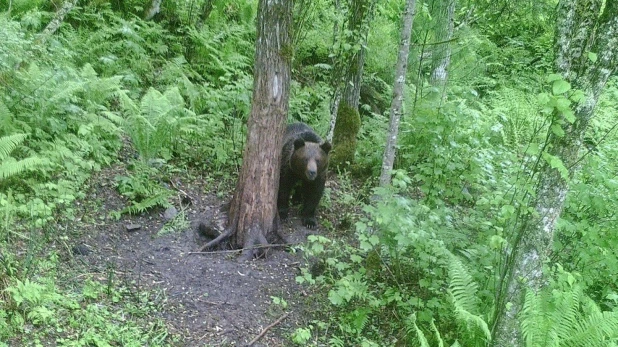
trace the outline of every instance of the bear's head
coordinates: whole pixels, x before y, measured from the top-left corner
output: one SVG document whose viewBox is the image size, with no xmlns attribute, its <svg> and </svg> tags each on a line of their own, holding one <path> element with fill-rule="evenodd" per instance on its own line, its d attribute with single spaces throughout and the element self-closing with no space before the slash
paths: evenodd
<svg viewBox="0 0 618 347">
<path fill-rule="evenodd" d="M 304 179 L 310 181 L 312 181 L 325 172 L 328 166 L 328 155 L 331 149 L 331 145 L 328 141 L 321 144 L 313 142 L 306 142 L 301 138 L 294 140 L 294 151 L 291 158 L 291 166 L 293 171 Z"/>
</svg>

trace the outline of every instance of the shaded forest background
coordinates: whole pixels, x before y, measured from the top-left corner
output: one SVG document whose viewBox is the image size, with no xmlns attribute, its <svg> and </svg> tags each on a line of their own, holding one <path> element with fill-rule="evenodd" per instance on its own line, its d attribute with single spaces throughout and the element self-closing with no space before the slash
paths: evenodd
<svg viewBox="0 0 618 347">
<path fill-rule="evenodd" d="M 557 1 L 460 0 L 455 2 L 452 38 L 444 40 L 448 1 L 417 1 L 392 186 L 377 188 L 386 141 L 404 1 L 392 0 L 371 2 L 371 11 L 364 22 L 366 37 L 346 28 L 354 1 L 295 1 L 291 92 L 288 122 L 303 121 L 325 136 L 330 132 L 332 110 L 342 78 L 341 60 L 365 47 L 359 109 L 361 123 L 352 160 L 330 168 L 335 185 L 328 187 L 320 209 L 326 214 L 337 200 L 336 223 L 324 218 L 320 236 L 310 236 L 303 253 L 316 262 L 298 276 L 298 282 L 313 289 L 317 304 L 311 324 L 289 332 L 290 345 L 367 346 L 486 346 L 491 338 L 496 317 L 501 313 L 496 302 L 510 241 L 530 209 L 538 179 L 535 169 L 543 159 L 558 171 L 566 168 L 544 155 L 548 134 L 559 132 L 551 120 L 559 96 L 567 94 L 553 73 Z M 45 245 L 71 241 L 57 223 L 75 219 L 75 205 L 85 198 L 84 188 L 93 173 L 118 163 L 126 145 L 138 153 L 130 159 L 128 175 L 116 177 L 116 188 L 127 200 L 126 208 L 108 213 L 115 218 L 170 207 L 176 193 L 164 182 L 171 174 L 200 172 L 223 197 L 238 176 L 251 106 L 257 2 L 242 0 L 149 1 L 139 0 L 87 1 L 1 0 L 0 5 L 0 325 L 0 345 L 18 335 L 35 331 L 37 337 L 63 345 L 174 345 L 161 324 L 156 329 L 140 318 L 118 325 L 118 316 L 98 311 L 80 320 L 74 312 L 86 301 L 94 306 L 122 302 L 122 292 L 97 281 L 85 281 L 79 299 L 65 300 L 71 290 L 56 282 L 56 272 L 63 272 L 63 260 Z M 594 116 L 587 129 L 561 217 L 557 224 L 551 257 L 543 264 L 548 283 L 540 293 L 528 293 L 518 318 L 527 346 L 614 346 L 618 340 L 618 233 L 617 126 L 618 87 L 613 76 L 601 95 Z M 451 51 L 445 84 L 435 84 L 434 74 L 446 47 Z M 84 331 L 96 321 L 105 332 L 76 343 L 66 331 Z M 72 6 L 55 29 L 49 27 L 65 6 Z M 147 300 L 134 310 L 148 318 Z"/>
</svg>

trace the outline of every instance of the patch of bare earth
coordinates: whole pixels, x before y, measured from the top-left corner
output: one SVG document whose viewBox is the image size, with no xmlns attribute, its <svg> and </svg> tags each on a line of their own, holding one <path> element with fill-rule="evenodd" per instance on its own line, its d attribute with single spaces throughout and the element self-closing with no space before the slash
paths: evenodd
<svg viewBox="0 0 618 347">
<path fill-rule="evenodd" d="M 125 208 L 126 201 L 115 189 L 114 176 L 125 173 L 121 166 L 105 170 L 94 177 L 86 201 L 97 201 L 100 210 L 94 211 L 82 208 L 91 218 L 80 218 L 84 221 L 93 219 L 98 222 L 82 222 L 75 225 L 80 231 L 80 236 L 74 245 L 89 250 L 74 256 L 91 271 L 104 274 L 112 267 L 116 276 L 130 284 L 135 291 L 147 290 L 161 290 L 167 300 L 161 317 L 167 322 L 171 332 L 181 337 L 181 346 L 237 346 L 246 345 L 286 313 L 292 312 L 265 333 L 253 346 L 291 346 L 289 336 L 303 320 L 303 307 L 309 300 L 295 280 L 301 260 L 299 256 L 282 249 L 270 249 L 266 258 L 247 262 L 238 262 L 236 252 L 223 253 L 195 254 L 206 241 L 192 229 L 156 236 L 164 225 L 163 211 L 159 210 L 140 216 L 124 216 L 118 221 L 111 219 L 108 213 Z M 191 221 L 218 207 L 223 202 L 214 197 L 213 189 L 198 179 L 191 182 L 176 179 L 172 187 L 190 195 L 191 205 L 182 207 Z M 296 218 L 283 224 L 282 233 L 294 240 L 304 240 L 309 231 L 300 225 Z M 288 304 L 286 309 L 273 304 L 272 296 L 284 299 Z M 126 230 L 129 223 L 140 227 L 134 231 Z M 100 215 L 100 218 L 92 218 L 93 214 Z"/>
</svg>

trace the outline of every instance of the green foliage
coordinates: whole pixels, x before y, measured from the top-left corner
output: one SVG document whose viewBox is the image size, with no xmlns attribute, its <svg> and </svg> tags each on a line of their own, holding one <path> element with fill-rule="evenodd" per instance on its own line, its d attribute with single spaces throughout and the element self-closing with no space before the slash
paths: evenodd
<svg viewBox="0 0 618 347">
<path fill-rule="evenodd" d="M 185 103 L 177 88 L 170 88 L 162 94 L 156 90 L 151 88 L 145 93 L 138 106 L 127 96 L 123 94 L 121 100 L 124 108 L 128 115 L 126 121 L 125 128 L 130 137 L 142 160 L 146 161 L 159 158 L 170 159 L 172 154 L 173 146 L 178 140 L 182 138 L 181 134 L 192 132 L 196 122 L 195 115 L 184 107 Z"/>
<path fill-rule="evenodd" d="M 62 276 L 58 271 L 58 257 L 52 254 L 49 258 L 39 260 L 41 270 L 47 271 L 50 277 L 43 276 L 36 280 L 21 280 L 12 276 L 4 289 L 4 299 L 0 304 L 0 339 L 15 345 L 41 345 L 51 343 L 71 346 L 94 345 L 104 346 L 115 345 L 131 346 L 152 345 L 162 346 L 167 333 L 157 320 L 150 317 L 159 304 L 150 300 L 149 293 L 143 292 L 136 300 L 132 300 L 132 293 L 113 282 L 111 286 L 100 283 L 92 279 L 85 280 L 79 288 L 73 288 L 69 291 L 54 284 L 52 276 Z M 131 303 L 124 307 L 119 305 L 124 299 Z M 135 323 L 149 321 L 143 328 Z M 16 267 L 23 266 L 17 262 Z M 2 275 L 8 274 L 2 271 Z"/>
<path fill-rule="evenodd" d="M 449 262 L 449 291 L 455 310 L 455 312 L 460 322 L 465 322 L 467 330 L 474 336 L 475 332 L 481 332 L 483 336 L 487 341 L 491 340 L 491 333 L 487 324 L 480 312 L 480 301 L 478 297 L 478 286 L 461 261 L 457 258 L 452 256 Z"/>
<path fill-rule="evenodd" d="M 455 203 L 474 203 L 475 197 L 499 184 L 498 176 L 508 162 L 516 160 L 511 153 L 506 152 L 499 146 L 490 146 L 488 138 L 484 134 L 490 133 L 496 122 L 488 122 L 483 116 L 484 107 L 480 104 L 477 108 L 469 107 L 464 99 L 454 98 L 452 102 L 447 102 L 443 107 L 437 108 L 435 102 L 430 100 L 417 106 L 413 117 L 402 123 L 399 161 L 396 167 L 407 169 L 414 174 L 414 178 L 420 186 L 427 199 L 439 203 L 446 200 Z M 503 159 L 501 164 L 497 158 Z"/>
<path fill-rule="evenodd" d="M 328 287 L 328 300 L 332 306 L 330 319 L 326 323 L 337 331 L 331 335 L 344 345 L 359 345 L 363 343 L 378 345 L 409 344 L 413 341 L 423 341 L 427 344 L 448 341 L 455 343 L 452 333 L 444 335 L 438 331 L 446 329 L 456 322 L 460 327 L 467 346 L 482 346 L 489 337 L 487 317 L 480 313 L 487 311 L 475 295 L 477 286 L 461 261 L 451 254 L 443 240 L 458 238 L 449 228 L 447 209 L 437 210 L 385 191 L 378 191 L 380 199 L 376 206 L 364 206 L 368 217 L 357 223 L 358 248 L 318 236 L 310 236 L 308 245 L 304 250 L 309 257 L 317 257 L 325 269 L 322 273 L 315 273 L 316 266 L 304 270 L 296 281 Z M 450 297 L 444 295 L 445 286 L 449 287 Z M 432 332 L 432 337 L 427 339 L 425 331 Z M 404 321 L 397 317 L 410 317 Z"/>
<path fill-rule="evenodd" d="M 303 271 L 298 280 L 317 289 L 316 320 L 290 334 L 293 343 L 338 346 L 416 345 L 427 346 L 485 346 L 504 256 L 533 198 L 538 165 L 550 165 L 567 178 L 570 170 L 548 146 L 548 136 L 560 139 L 574 118 L 571 110 L 581 96 L 557 75 L 548 75 L 553 68 L 554 1 L 473 1 L 457 7 L 448 86 L 444 102 L 427 86 L 437 46 L 435 2 L 418 3 L 393 188 L 375 195 L 380 199 L 365 207 L 374 176 L 380 170 L 395 59 L 398 46 L 402 1 L 377 1 L 368 39 L 357 147 L 348 153 L 357 160 L 351 172 L 362 176 L 362 184 L 341 173 L 339 183 L 328 187 L 322 203 L 341 212 L 328 230 L 348 230 L 355 225 L 357 233 L 352 243 L 312 235 L 305 251 L 317 265 Z M 59 30 L 43 46 L 34 40 L 56 10 L 58 1 L 0 1 L 0 10 L 12 13 L 0 16 L 0 293 L 0 340 L 13 345 L 163 345 L 166 332 L 158 322 L 151 322 L 152 302 L 117 285 L 89 280 L 66 287 L 56 260 L 46 261 L 46 242 L 65 235 L 48 225 L 55 219 L 63 223 L 75 217 L 74 201 L 86 197 L 83 188 L 92 172 L 117 162 L 123 138 L 129 137 L 140 157 L 129 161 L 129 172 L 116 178 L 117 188 L 129 203 L 117 213 L 140 213 L 156 206 L 169 206 L 172 193 L 167 187 L 171 172 L 196 169 L 217 177 L 232 177 L 239 164 L 245 138 L 244 126 L 251 108 L 256 2 L 244 0 L 201 2 L 165 2 L 153 21 L 142 21 L 145 1 L 88 1 L 68 14 Z M 529 345 L 593 346 L 616 338 L 616 310 L 618 306 L 616 236 L 618 142 L 614 132 L 618 95 L 615 81 L 610 81 L 585 139 L 586 155 L 580 159 L 557 231 L 551 264 L 558 263 L 573 274 L 567 286 L 553 283 L 545 293 L 528 296 L 521 320 Z M 335 11 L 331 0 L 296 2 L 295 56 L 289 119 L 312 123 L 321 135 L 326 133 L 331 95 L 343 71 L 338 63 L 361 49 L 358 33 L 346 27 L 351 2 L 341 2 L 341 11 Z M 160 231 L 169 232 L 187 227 L 187 216 L 182 212 Z M 585 56 L 593 62 L 601 52 L 585 52 Z M 552 279 L 569 276 L 557 271 Z M 359 123 L 344 126 L 355 131 Z"/>
<path fill-rule="evenodd" d="M 521 315 L 521 322 L 522 330 L 527 346 L 607 346 L 608 341 L 618 339 L 618 312 L 602 312 L 597 305 L 584 294 L 581 287 L 577 286 L 567 286 L 563 289 L 546 290 L 539 294 L 527 293 Z"/>
<path fill-rule="evenodd" d="M 22 172 L 33 169 L 45 162 L 37 157 L 31 157 L 19 160 L 16 159 L 9 156 L 12 151 L 21 143 L 25 140 L 26 136 L 25 134 L 16 134 L 8 136 L 0 137 L 0 182 L 4 179 L 17 175 Z"/>
<path fill-rule="evenodd" d="M 157 234 L 157 236 L 160 236 L 172 233 L 177 233 L 191 229 L 190 228 L 190 222 L 188 219 L 187 214 L 185 210 L 181 210 L 174 218 L 166 222 L 166 223 Z"/>
<path fill-rule="evenodd" d="M 308 328 L 304 328 L 300 327 L 302 328 L 297 328 L 292 335 L 292 340 L 295 344 L 303 346 L 307 345 L 311 337 L 311 330 Z"/>
<path fill-rule="evenodd" d="M 171 206 L 169 200 L 174 193 L 161 184 L 160 170 L 149 166 L 142 161 L 136 161 L 133 166 L 133 173 L 129 176 L 117 176 L 116 179 L 118 192 L 129 199 L 129 206 L 114 214 L 117 219 L 123 213 L 133 214 L 140 214 L 156 206 L 165 207 Z"/>
<path fill-rule="evenodd" d="M 540 119 L 534 116 L 538 114 L 540 110 L 537 99 L 528 93 L 518 89 L 512 88 L 503 88 L 491 93 L 491 111 L 499 123 L 499 128 L 495 130 L 499 131 L 501 143 L 521 155 L 525 151 L 525 147 L 533 140 L 534 134 L 538 134 L 541 125 L 539 123 Z"/>
</svg>

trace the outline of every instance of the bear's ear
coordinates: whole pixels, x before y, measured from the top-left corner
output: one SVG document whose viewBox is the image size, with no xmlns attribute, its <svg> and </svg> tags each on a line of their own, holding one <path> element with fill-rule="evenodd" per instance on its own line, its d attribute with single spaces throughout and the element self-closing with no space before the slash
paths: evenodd
<svg viewBox="0 0 618 347">
<path fill-rule="evenodd" d="M 320 147 L 324 152 L 328 154 L 332 147 L 330 143 L 328 142 L 324 142 Z"/>
<path fill-rule="evenodd" d="M 299 138 L 294 141 L 294 149 L 296 150 L 306 145 L 304 139 L 300 138 Z"/>
</svg>

